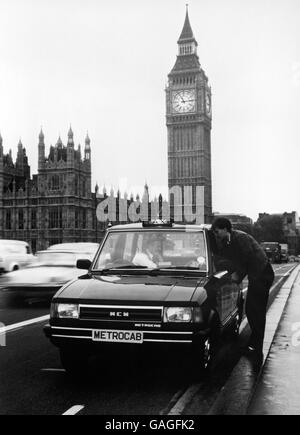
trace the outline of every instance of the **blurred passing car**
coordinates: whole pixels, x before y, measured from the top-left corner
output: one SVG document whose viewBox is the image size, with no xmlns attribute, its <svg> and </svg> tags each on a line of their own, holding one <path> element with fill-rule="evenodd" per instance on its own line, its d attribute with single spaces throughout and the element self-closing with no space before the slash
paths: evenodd
<svg viewBox="0 0 300 435">
<path fill-rule="evenodd" d="M 281 248 L 281 262 L 283 262 L 288 263 L 289 261 L 289 253 L 288 244 L 280 244 Z"/>
<path fill-rule="evenodd" d="M 3 292 L 7 293 L 11 300 L 15 302 L 31 298 L 45 298 L 49 299 L 67 282 L 76 278 L 85 272 L 76 268 L 76 264 L 78 259 L 92 260 L 94 256 L 94 251 L 90 252 L 86 251 L 85 252 L 73 251 L 51 250 L 47 250 L 37 252 L 37 261 L 32 265 L 21 270 L 11 272 L 3 276 L 0 280 L 0 287 Z"/>
<path fill-rule="evenodd" d="M 23 241 L 12 240 L 8 240 L 0 239 L 0 273 L 14 271 L 31 264 L 36 261 L 36 257 L 32 254 L 31 249 L 28 243 Z"/>
<path fill-rule="evenodd" d="M 49 250 L 63 251 L 67 251 L 87 253 L 95 255 L 99 247 L 99 243 L 85 242 L 76 242 L 72 243 L 64 243 L 51 245 L 48 249 Z"/>
<path fill-rule="evenodd" d="M 50 320 L 50 324 L 45 326 L 44 331 L 53 344 L 59 348 L 62 364 L 67 371 L 72 374 L 84 371 L 90 356 L 97 353 L 108 354 L 117 350 L 126 353 L 128 349 L 150 350 L 159 354 L 163 351 L 175 351 L 189 359 L 195 374 L 210 366 L 218 344 L 225 331 L 231 332 L 234 337 L 238 334 L 243 311 L 243 299 L 241 286 L 232 280 L 232 271 L 221 268 L 219 260 L 213 256 L 211 235 L 206 226 L 180 225 L 157 222 L 159 223 L 143 223 L 116 226 L 108 229 L 103 243 L 99 249 L 93 262 L 82 260 L 77 263 L 79 268 L 90 269 L 88 273 L 65 285 L 52 299 Z"/>
<path fill-rule="evenodd" d="M 281 245 L 277 242 L 262 242 L 261 245 L 270 261 L 270 262 L 275 263 L 281 263 Z"/>
</svg>

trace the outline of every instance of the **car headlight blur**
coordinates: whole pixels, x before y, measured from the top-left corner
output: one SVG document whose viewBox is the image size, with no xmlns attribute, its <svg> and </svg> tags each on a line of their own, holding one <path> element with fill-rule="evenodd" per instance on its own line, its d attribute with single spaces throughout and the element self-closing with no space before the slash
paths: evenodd
<svg viewBox="0 0 300 435">
<path fill-rule="evenodd" d="M 165 322 L 191 322 L 192 320 L 193 315 L 193 311 L 191 307 L 167 307 L 166 309 L 165 307 L 164 318 Z"/>
<path fill-rule="evenodd" d="M 79 317 L 79 308 L 78 304 L 62 303 L 52 303 L 51 305 L 51 309 L 50 314 L 51 318 L 74 319 L 78 319 Z"/>
</svg>

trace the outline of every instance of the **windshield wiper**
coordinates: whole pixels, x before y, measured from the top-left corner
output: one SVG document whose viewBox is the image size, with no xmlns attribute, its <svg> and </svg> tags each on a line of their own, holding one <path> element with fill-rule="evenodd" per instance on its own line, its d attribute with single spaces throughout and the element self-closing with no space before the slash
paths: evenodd
<svg viewBox="0 0 300 435">
<path fill-rule="evenodd" d="M 167 267 L 163 267 L 152 269 L 153 270 L 195 270 L 200 271 L 199 267 L 189 266 L 165 266 Z"/>
<path fill-rule="evenodd" d="M 99 274 L 104 274 L 117 270 L 133 270 L 138 269 L 136 270 L 142 269 L 146 271 L 147 273 L 151 274 L 155 274 L 161 271 L 175 270 L 188 271 L 195 271 L 204 272 L 206 271 L 201 270 L 197 267 L 187 266 L 177 266 L 159 267 L 151 269 L 146 266 L 136 265 L 129 264 L 131 265 L 126 265 L 118 266 L 107 268 L 96 270 L 92 270 L 92 273 Z"/>
<path fill-rule="evenodd" d="M 126 265 L 114 267 L 111 269 L 124 269 L 122 268 L 127 269 L 145 269 L 149 268 L 147 266 L 137 265 L 133 265 L 129 264 L 131 265 Z"/>
<path fill-rule="evenodd" d="M 152 269 L 149 269 L 149 274 L 154 275 L 160 272 L 176 271 L 184 273 L 184 272 L 191 271 L 200 272 L 205 273 L 205 271 L 201 270 L 197 267 L 193 267 L 189 266 L 190 267 L 182 266 L 171 266 L 167 267 L 160 267 Z"/>
<path fill-rule="evenodd" d="M 100 269 L 96 270 L 92 270 L 92 273 L 96 273 L 103 274 L 110 272 L 114 270 L 129 269 L 148 269 L 148 267 L 147 266 L 129 265 L 124 265 L 120 266 L 116 266 L 108 268 Z"/>
</svg>

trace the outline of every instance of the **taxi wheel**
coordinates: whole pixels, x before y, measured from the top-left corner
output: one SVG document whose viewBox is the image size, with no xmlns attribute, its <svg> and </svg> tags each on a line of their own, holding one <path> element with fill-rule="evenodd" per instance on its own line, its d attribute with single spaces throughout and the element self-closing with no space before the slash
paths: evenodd
<svg viewBox="0 0 300 435">
<path fill-rule="evenodd" d="M 194 350 L 194 359 L 193 363 L 194 371 L 194 376 L 199 377 L 203 376 L 203 374 L 209 374 L 213 367 L 216 355 L 219 347 L 220 339 L 220 323 L 219 319 L 217 315 L 215 315 L 212 321 L 210 333 L 199 343 L 197 350 Z"/>
<path fill-rule="evenodd" d="M 63 368 L 65 369 L 67 374 L 73 377 L 74 376 L 78 376 L 80 377 L 86 373 L 87 373 L 88 365 L 88 356 L 80 354 L 69 349 L 60 348 L 60 357 Z"/>
<path fill-rule="evenodd" d="M 233 339 L 237 339 L 239 336 L 241 321 L 241 319 L 240 314 L 236 314 L 238 315 L 236 316 L 231 327 L 231 336 Z"/>
<path fill-rule="evenodd" d="M 211 336 L 207 336 L 201 343 L 198 349 L 193 351 L 192 360 L 192 369 L 191 374 L 193 381 L 197 381 L 202 378 L 206 375 L 209 375 L 213 365 L 214 357 L 216 352 L 216 348 L 214 340 Z"/>
<path fill-rule="evenodd" d="M 207 372 L 208 372 L 212 369 L 214 362 L 219 346 L 220 339 L 219 330 L 217 327 L 216 329 L 212 330 L 210 335 L 204 340 L 202 353 L 203 355 L 203 369 Z"/>
<path fill-rule="evenodd" d="M 240 326 L 242 322 L 243 317 L 244 303 L 244 299 L 241 295 L 238 306 L 238 312 L 235 318 L 231 327 L 231 336 L 233 339 L 237 339 L 239 336 L 240 330 Z"/>
<path fill-rule="evenodd" d="M 202 355 L 203 361 L 203 369 L 206 371 L 210 370 L 211 368 L 214 355 L 214 344 L 211 336 L 208 336 L 205 340 L 203 344 L 203 351 L 202 349 L 203 357 Z"/>
</svg>

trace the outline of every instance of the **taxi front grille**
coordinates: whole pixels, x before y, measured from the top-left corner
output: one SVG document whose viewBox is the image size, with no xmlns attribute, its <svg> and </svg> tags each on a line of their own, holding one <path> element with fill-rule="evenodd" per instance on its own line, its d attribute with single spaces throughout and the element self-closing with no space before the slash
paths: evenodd
<svg viewBox="0 0 300 435">
<path fill-rule="evenodd" d="M 162 307 L 154 307 L 124 306 L 106 306 L 80 305 L 80 319 L 87 320 L 109 321 L 132 322 L 162 322 Z"/>
</svg>

